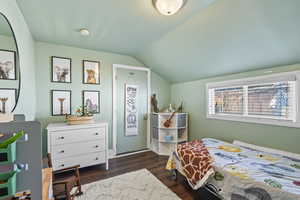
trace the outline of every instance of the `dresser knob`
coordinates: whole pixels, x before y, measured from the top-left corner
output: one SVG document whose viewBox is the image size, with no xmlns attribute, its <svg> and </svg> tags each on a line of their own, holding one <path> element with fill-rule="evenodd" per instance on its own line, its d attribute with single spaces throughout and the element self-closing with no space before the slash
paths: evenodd
<svg viewBox="0 0 300 200">
<path fill-rule="evenodd" d="M 95 135 L 99 135 L 99 133 L 95 133 Z"/>
<path fill-rule="evenodd" d="M 98 160 L 100 158 L 96 157 L 95 160 Z"/>
<path fill-rule="evenodd" d="M 64 139 L 63 135 L 62 137 L 61 135 L 60 139 Z"/>
<path fill-rule="evenodd" d="M 66 151 L 62 150 L 59 152 L 63 153 Z"/>
<path fill-rule="evenodd" d="M 95 148 L 98 148 L 100 146 L 96 145 Z"/>
<path fill-rule="evenodd" d="M 64 167 L 66 165 L 62 164 L 61 163 L 61 167 Z"/>
</svg>

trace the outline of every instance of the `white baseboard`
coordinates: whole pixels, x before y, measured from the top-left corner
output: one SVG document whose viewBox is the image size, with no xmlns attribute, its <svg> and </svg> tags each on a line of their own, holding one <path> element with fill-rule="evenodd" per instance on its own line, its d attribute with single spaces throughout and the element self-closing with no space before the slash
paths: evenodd
<svg viewBox="0 0 300 200">
<path fill-rule="evenodd" d="M 116 154 L 113 149 L 109 149 L 108 152 L 108 158 L 111 159 L 115 157 L 116 155 Z"/>
<path fill-rule="evenodd" d="M 121 155 L 116 155 L 116 154 L 113 149 L 109 149 L 108 154 L 109 159 L 115 158 L 119 158 L 122 157 L 136 154 L 145 152 L 152 151 L 149 149 L 143 150 L 135 152 L 123 154 Z"/>
</svg>

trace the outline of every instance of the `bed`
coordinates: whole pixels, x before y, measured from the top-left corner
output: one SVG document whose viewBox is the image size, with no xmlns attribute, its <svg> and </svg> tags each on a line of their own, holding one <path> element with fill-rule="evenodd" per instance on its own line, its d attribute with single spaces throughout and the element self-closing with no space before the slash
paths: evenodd
<svg viewBox="0 0 300 200">
<path fill-rule="evenodd" d="M 240 200 L 300 200 L 300 162 L 299 155 L 284 153 L 277 151 L 272 151 L 266 148 L 262 148 L 252 145 L 252 146 L 241 142 L 229 143 L 215 139 L 207 138 L 201 140 L 207 149 L 212 160 L 212 169 L 207 170 L 205 175 L 196 183 L 190 184 L 193 189 L 198 189 L 204 185 L 215 188 L 215 190 L 223 199 Z M 185 176 L 179 157 L 176 152 L 173 152 L 169 160 L 167 167 L 169 169 L 175 169 Z"/>
</svg>

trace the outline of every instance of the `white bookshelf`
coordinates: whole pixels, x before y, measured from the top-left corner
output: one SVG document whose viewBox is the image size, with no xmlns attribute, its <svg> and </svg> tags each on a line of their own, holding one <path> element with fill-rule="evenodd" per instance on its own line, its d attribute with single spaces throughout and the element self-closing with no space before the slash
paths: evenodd
<svg viewBox="0 0 300 200">
<path fill-rule="evenodd" d="M 177 146 L 178 143 L 186 142 L 188 139 L 188 114 L 186 113 L 176 113 L 173 118 L 171 122 L 171 126 L 167 128 L 163 125 L 166 120 L 173 114 L 171 113 L 152 113 L 151 116 L 151 149 L 155 152 L 160 155 L 170 155 L 172 151 L 174 151 Z"/>
</svg>

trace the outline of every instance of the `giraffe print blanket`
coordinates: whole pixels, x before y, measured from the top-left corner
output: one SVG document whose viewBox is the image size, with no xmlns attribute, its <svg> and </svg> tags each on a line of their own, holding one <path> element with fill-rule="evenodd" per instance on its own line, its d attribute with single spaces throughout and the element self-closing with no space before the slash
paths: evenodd
<svg viewBox="0 0 300 200">
<path fill-rule="evenodd" d="M 185 175 L 189 183 L 193 188 L 197 186 L 198 187 L 202 186 L 209 177 L 210 175 L 214 173 L 213 167 L 212 166 L 213 160 L 204 144 L 201 140 L 195 140 L 190 142 L 179 144 L 177 147 L 176 156 L 177 154 L 179 161 L 180 159 L 181 169 L 182 171 Z"/>
</svg>

